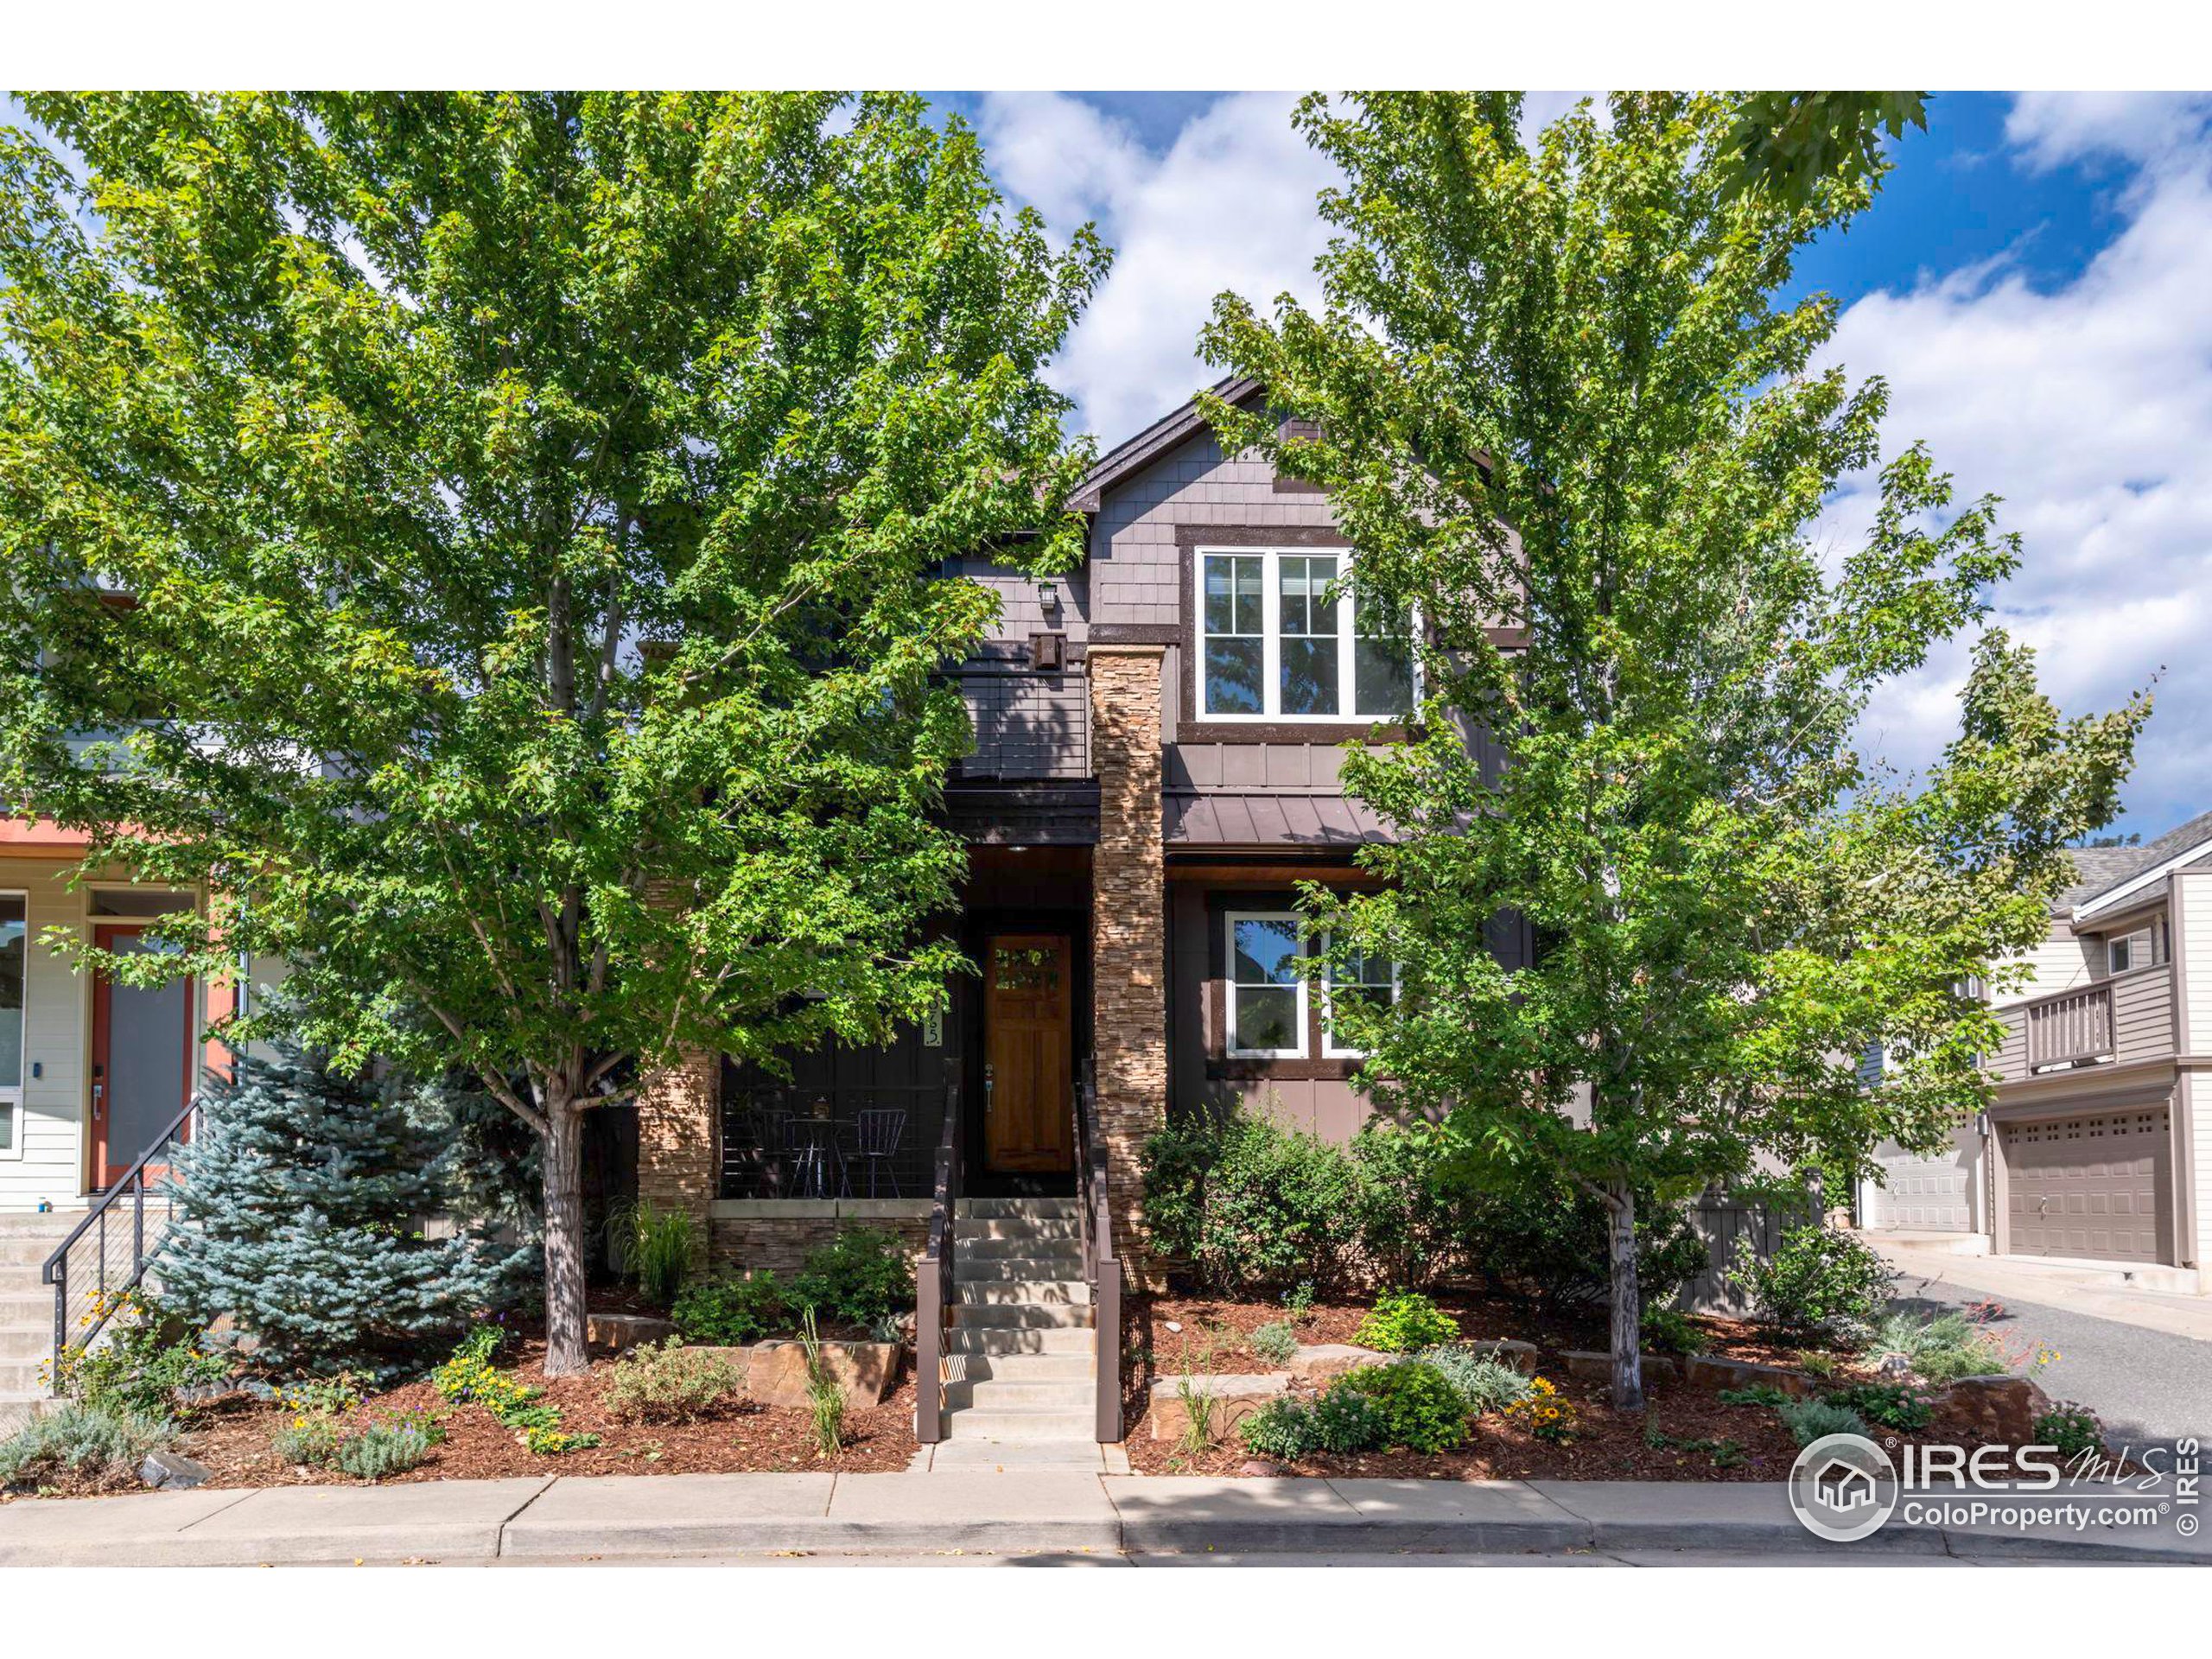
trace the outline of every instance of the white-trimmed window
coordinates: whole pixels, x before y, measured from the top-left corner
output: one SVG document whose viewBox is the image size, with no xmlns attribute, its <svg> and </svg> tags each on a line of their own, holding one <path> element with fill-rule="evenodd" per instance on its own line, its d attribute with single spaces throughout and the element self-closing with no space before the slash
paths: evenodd
<svg viewBox="0 0 2212 1659">
<path fill-rule="evenodd" d="M 0 1158 L 16 1159 L 22 1157 L 25 1016 L 28 956 L 27 918 L 28 894 L 0 892 Z"/>
<path fill-rule="evenodd" d="M 1227 1052 L 1234 1058 L 1297 1058 L 1306 1054 L 1306 984 L 1299 969 L 1302 950 L 1300 920 L 1294 912 L 1229 912 L 1225 913 Z"/>
<path fill-rule="evenodd" d="M 1394 1007 L 1399 996 L 1399 964 L 1378 957 L 1356 952 L 1342 963 L 1328 957 L 1330 944 L 1325 934 L 1323 940 L 1323 1052 L 1327 1058 L 1363 1058 L 1368 1051 L 1339 1043 L 1332 1025 L 1336 1009 L 1356 1003 L 1379 1009 Z"/>
<path fill-rule="evenodd" d="M 1409 715 L 1415 698 L 1409 626 L 1405 620 L 1338 585 L 1351 567 L 1351 550 L 1199 548 L 1193 552 L 1199 610 L 1196 645 L 1198 715 L 1207 720 L 1367 722 Z"/>
</svg>

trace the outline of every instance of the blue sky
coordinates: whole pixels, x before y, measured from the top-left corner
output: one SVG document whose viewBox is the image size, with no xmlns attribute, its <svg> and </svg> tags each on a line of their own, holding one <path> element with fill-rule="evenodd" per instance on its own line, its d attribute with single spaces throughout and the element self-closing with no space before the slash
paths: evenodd
<svg viewBox="0 0 2212 1659">
<path fill-rule="evenodd" d="M 1796 286 L 1833 293 L 1846 308 L 1830 357 L 1857 376 L 1880 373 L 1892 388 L 1885 453 L 1924 439 L 1964 496 L 2001 495 L 2003 524 L 2024 537 L 2023 569 L 1995 594 L 1996 620 L 2037 648 L 2044 683 L 2069 714 L 2110 708 L 2148 683 L 2158 699 L 2118 829 L 2150 837 L 2212 805 L 2212 98 L 2205 95 L 1937 94 L 1926 132 L 1911 131 L 1893 149 L 1897 165 L 1872 212 L 1806 253 Z M 1054 371 L 1103 442 L 1126 436 L 1212 377 L 1192 348 L 1214 294 L 1315 296 L 1311 266 L 1325 239 L 1312 202 L 1330 174 L 1288 128 L 1288 93 L 934 93 L 979 128 L 1003 187 L 1062 231 L 1089 219 L 1117 251 L 1116 264 Z M 1878 698 L 1862 735 L 1869 751 L 1906 770 L 1926 764 L 1955 732 L 1963 644 Z M 1858 478 L 1838 493 L 1818 531 L 1838 549 L 1864 534 L 1872 480 Z M 1540 124 L 1577 95 L 1530 94 L 1528 120 Z"/>
</svg>

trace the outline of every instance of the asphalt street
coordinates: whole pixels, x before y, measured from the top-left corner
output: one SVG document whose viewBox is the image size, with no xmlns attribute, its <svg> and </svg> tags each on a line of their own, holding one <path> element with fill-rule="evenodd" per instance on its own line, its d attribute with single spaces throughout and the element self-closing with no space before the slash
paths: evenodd
<svg viewBox="0 0 2212 1659">
<path fill-rule="evenodd" d="M 1992 1325 L 2016 1348 L 2030 1338 L 2056 1350 L 2060 1357 L 2037 1373 L 2037 1381 L 2054 1399 L 2077 1402 L 2096 1411 L 2113 1444 L 2168 1445 L 2186 1435 L 2212 1443 L 2212 1343 L 2007 1297 L 1993 1298 L 1977 1291 L 1915 1274 L 1908 1269 L 1897 1282 L 1896 1294 L 1906 1300 L 1955 1308 L 1993 1299 L 2005 1311 Z"/>
</svg>

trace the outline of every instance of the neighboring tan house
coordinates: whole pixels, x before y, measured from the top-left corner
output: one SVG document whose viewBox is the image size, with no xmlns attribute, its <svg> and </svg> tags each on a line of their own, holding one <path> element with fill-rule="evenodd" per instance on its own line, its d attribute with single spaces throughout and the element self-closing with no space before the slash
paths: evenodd
<svg viewBox="0 0 2212 1659">
<path fill-rule="evenodd" d="M 1928 1159 L 1887 1149 L 1884 1180 L 1860 1192 L 1861 1223 L 1874 1230 L 1959 1235 L 1961 1244 L 2001 1255 L 2113 1265 L 2146 1280 L 2193 1291 L 2211 1288 L 2200 1271 L 2212 1241 L 2212 1082 L 2197 1084 L 2212 1064 L 2212 812 L 2139 847 L 2075 849 L 2075 883 L 2060 896 L 2027 984 L 1997 998 L 2009 1035 L 1993 1065 L 1999 1085 L 1986 1116 L 1957 1132 L 1949 1152 Z"/>
</svg>

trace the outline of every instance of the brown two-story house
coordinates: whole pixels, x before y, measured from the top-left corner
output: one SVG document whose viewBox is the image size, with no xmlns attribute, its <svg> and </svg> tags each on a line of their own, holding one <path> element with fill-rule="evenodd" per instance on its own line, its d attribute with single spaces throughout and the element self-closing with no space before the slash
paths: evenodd
<svg viewBox="0 0 2212 1659">
<path fill-rule="evenodd" d="M 949 572 L 991 585 L 1003 601 L 996 632 L 959 672 L 977 744 L 949 789 L 948 811 L 972 849 L 957 935 L 980 973 L 956 982 L 946 1013 L 880 1050 L 803 1055 L 786 1081 L 702 1058 L 648 1090 L 639 1112 L 639 1190 L 705 1214 L 719 1263 L 782 1268 L 853 1220 L 893 1225 L 920 1246 L 931 1223 L 934 1173 L 950 1117 L 959 1120 L 961 1226 L 993 1236 L 967 1253 L 956 1302 L 986 1304 L 976 1318 L 1049 1332 L 1089 1294 L 1074 1274 L 1078 1080 L 1095 1077 L 1096 1132 L 1111 1175 L 1114 1247 L 1133 1272 L 1143 1270 L 1134 1221 L 1141 1142 L 1173 1111 L 1246 1101 L 1330 1137 L 1348 1137 L 1365 1116 L 1354 1055 L 1336 1041 L 1325 1014 L 1336 986 L 1300 974 L 1295 883 L 1357 884 L 1354 853 L 1387 831 L 1338 782 L 1347 741 L 1387 741 L 1414 706 L 1408 644 L 1335 585 L 1357 562 L 1324 495 L 1250 456 L 1224 454 L 1194 405 L 1185 405 L 1105 454 L 1073 500 L 1090 526 L 1082 568 L 1046 581 L 980 559 Z M 997 1359 L 1007 1405 L 1037 1404 L 1032 1422 L 989 1409 L 993 1376 L 950 1377 L 944 1402 L 1003 1428 L 1050 1429 L 1047 1392 L 1007 1379 Z M 1390 965 L 1376 962 L 1357 974 L 1364 997 L 1395 995 Z M 1231 380 L 1218 389 L 1234 401 L 1257 397 L 1255 385 Z"/>
</svg>

